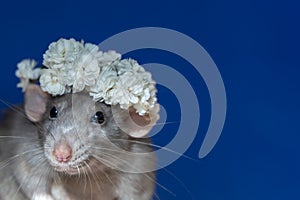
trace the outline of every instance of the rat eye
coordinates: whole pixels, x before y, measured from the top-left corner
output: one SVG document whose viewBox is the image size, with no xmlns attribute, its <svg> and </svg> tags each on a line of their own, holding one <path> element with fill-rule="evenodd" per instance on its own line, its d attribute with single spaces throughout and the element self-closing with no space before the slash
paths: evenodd
<svg viewBox="0 0 300 200">
<path fill-rule="evenodd" d="M 51 108 L 50 113 L 50 117 L 51 119 L 56 118 L 57 118 L 58 114 L 58 111 L 55 106 Z"/>
<path fill-rule="evenodd" d="M 97 112 L 96 113 L 92 118 L 91 121 L 99 124 L 103 124 L 105 121 L 105 120 L 103 112 L 99 111 Z"/>
</svg>

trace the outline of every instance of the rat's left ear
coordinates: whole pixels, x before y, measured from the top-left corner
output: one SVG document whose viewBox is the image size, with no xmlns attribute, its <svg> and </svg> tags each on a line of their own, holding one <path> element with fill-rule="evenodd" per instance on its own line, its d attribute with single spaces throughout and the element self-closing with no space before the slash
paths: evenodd
<svg viewBox="0 0 300 200">
<path fill-rule="evenodd" d="M 157 104 L 150 112 L 142 116 L 138 114 L 134 108 L 130 106 L 129 110 L 124 110 L 120 108 L 116 108 L 112 109 L 113 111 L 114 118 L 119 128 L 132 137 L 136 138 L 140 138 L 146 136 L 150 131 L 156 123 L 159 118 L 159 105 Z"/>
<path fill-rule="evenodd" d="M 41 90 L 40 86 L 33 84 L 29 84 L 25 92 L 25 103 L 24 108 L 25 106 L 25 112 L 28 118 L 33 122 L 37 122 L 41 120 L 44 113 L 45 113 L 48 99 L 49 99 L 49 95 Z"/>
</svg>

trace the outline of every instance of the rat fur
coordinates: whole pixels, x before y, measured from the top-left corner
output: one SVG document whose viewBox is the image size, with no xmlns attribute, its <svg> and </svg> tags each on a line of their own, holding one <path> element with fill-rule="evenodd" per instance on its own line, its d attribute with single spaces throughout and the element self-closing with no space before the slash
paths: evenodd
<svg viewBox="0 0 300 200">
<path fill-rule="evenodd" d="M 132 109 L 125 110 L 115 106 L 110 106 L 100 102 L 94 102 L 88 94 L 84 93 L 66 94 L 59 97 L 51 97 L 42 91 L 38 85 L 30 85 L 25 94 L 25 104 L 5 113 L 1 123 L 0 174 L 0 200 L 23 200 L 27 199 L 38 200 L 146 200 L 152 199 L 155 186 L 155 156 L 151 148 L 150 140 L 145 136 L 158 119 L 158 113 L 140 116 Z"/>
</svg>

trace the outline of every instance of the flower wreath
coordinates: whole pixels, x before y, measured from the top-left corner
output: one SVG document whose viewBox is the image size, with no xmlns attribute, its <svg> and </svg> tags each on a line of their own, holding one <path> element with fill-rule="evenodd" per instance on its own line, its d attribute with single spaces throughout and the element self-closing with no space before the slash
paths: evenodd
<svg viewBox="0 0 300 200">
<path fill-rule="evenodd" d="M 157 105 L 156 90 L 155 82 L 153 81 L 150 73 L 148 72 L 133 59 L 121 59 L 121 55 L 114 51 L 110 51 L 104 52 L 100 51 L 98 46 L 90 43 L 79 42 L 72 39 L 61 39 L 50 44 L 47 51 L 43 54 L 43 67 L 36 68 L 37 64 L 36 60 L 26 59 L 21 61 L 17 66 L 16 76 L 20 78 L 21 82 L 16 86 L 21 88 L 24 93 L 30 81 L 39 80 L 40 85 L 42 90 L 53 96 L 63 95 L 67 93 L 75 93 L 83 91 L 87 91 L 94 101 L 99 101 L 111 105 L 115 105 L 119 104 L 122 109 L 129 109 L 132 105 L 139 115 L 145 115 Z"/>
</svg>

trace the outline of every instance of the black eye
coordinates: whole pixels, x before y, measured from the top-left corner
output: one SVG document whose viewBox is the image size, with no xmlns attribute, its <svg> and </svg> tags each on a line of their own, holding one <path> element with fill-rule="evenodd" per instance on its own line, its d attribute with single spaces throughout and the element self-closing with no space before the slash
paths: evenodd
<svg viewBox="0 0 300 200">
<path fill-rule="evenodd" d="M 53 118 L 51 119 L 56 118 L 57 118 L 58 114 L 58 111 L 55 106 L 51 108 L 53 109 L 50 110 L 50 118 Z"/>
<path fill-rule="evenodd" d="M 96 113 L 92 118 L 91 121 L 97 123 L 102 124 L 106 121 L 105 120 L 103 112 L 99 111 L 97 112 Z"/>
</svg>

